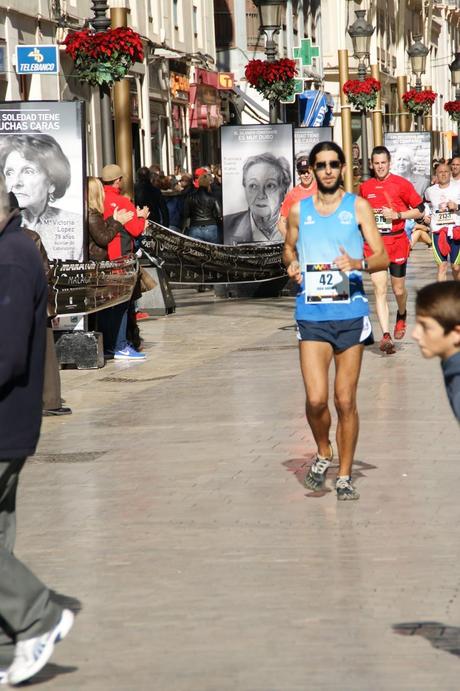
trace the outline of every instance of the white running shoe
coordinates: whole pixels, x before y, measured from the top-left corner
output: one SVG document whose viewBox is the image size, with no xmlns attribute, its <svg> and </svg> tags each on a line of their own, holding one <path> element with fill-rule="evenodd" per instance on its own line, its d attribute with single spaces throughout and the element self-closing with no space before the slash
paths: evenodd
<svg viewBox="0 0 460 691">
<path fill-rule="evenodd" d="M 64 638 L 69 632 L 74 622 L 74 615 L 70 610 L 64 609 L 57 625 L 50 631 L 40 636 L 20 641 L 16 644 L 14 659 L 8 670 L 7 679 L 8 683 L 12 685 L 18 684 L 30 678 L 43 668 L 52 655 L 54 649 L 54 645 Z"/>
<path fill-rule="evenodd" d="M 8 684 L 8 669 L 2 669 L 4 668 L 0 669 L 0 685 L 4 685 Z"/>
</svg>

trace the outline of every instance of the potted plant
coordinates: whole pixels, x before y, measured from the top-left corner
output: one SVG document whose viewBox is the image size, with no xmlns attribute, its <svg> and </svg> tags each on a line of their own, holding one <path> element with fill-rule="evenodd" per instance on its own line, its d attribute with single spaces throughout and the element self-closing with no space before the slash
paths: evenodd
<svg viewBox="0 0 460 691">
<path fill-rule="evenodd" d="M 259 92 L 265 98 L 269 100 L 289 99 L 294 92 L 295 87 L 296 65 L 295 61 L 288 58 L 284 58 L 272 62 L 265 60 L 260 60 L 254 59 L 249 61 L 245 69 L 245 76 L 249 84 Z"/>
<path fill-rule="evenodd" d="M 455 100 L 453 101 L 449 101 L 444 104 L 444 110 L 448 112 L 451 118 L 456 122 L 460 122 L 460 100 Z"/>
<path fill-rule="evenodd" d="M 377 95 L 381 88 L 381 83 L 372 77 L 368 77 L 363 80 L 348 80 L 343 87 L 343 91 L 347 96 L 349 101 L 357 108 L 361 110 L 367 110 L 375 108 L 377 100 Z"/>
<path fill-rule="evenodd" d="M 86 82 L 92 86 L 110 86 L 115 82 L 124 78 L 134 62 L 142 61 L 144 56 L 142 42 L 139 34 L 129 27 L 121 27 L 101 32 L 95 32 L 89 29 L 85 29 L 69 33 L 63 42 L 67 54 L 73 59 L 76 72 L 80 80 Z"/>
<path fill-rule="evenodd" d="M 402 99 L 409 112 L 417 116 L 426 115 L 430 110 L 437 97 L 436 93 L 429 89 L 418 91 L 416 89 L 412 89 L 403 94 Z"/>
</svg>

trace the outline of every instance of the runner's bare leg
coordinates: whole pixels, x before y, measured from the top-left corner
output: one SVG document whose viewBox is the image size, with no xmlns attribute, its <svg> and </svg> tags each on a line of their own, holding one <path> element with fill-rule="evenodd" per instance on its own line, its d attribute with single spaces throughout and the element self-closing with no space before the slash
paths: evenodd
<svg viewBox="0 0 460 691">
<path fill-rule="evenodd" d="M 335 406 L 338 414 L 338 421 L 336 435 L 339 459 L 339 476 L 350 475 L 359 432 L 359 419 L 357 407 L 357 389 L 364 347 L 359 344 L 339 353 L 334 354 L 336 373 L 334 389 Z"/>
<path fill-rule="evenodd" d="M 398 307 L 399 314 L 403 315 L 406 311 L 407 301 L 407 293 L 405 277 L 399 278 L 392 276 L 390 276 L 392 288 Z"/>
<path fill-rule="evenodd" d="M 383 333 L 389 332 L 389 308 L 387 298 L 387 271 L 379 271 L 371 274 L 371 278 L 374 290 L 376 301 L 376 310 L 379 322 Z"/>
<path fill-rule="evenodd" d="M 438 269 L 437 280 L 440 282 L 445 281 L 447 280 L 448 264 L 447 262 L 442 262 L 442 263 L 438 265 Z"/>
<path fill-rule="evenodd" d="M 329 440 L 330 436 L 331 416 L 328 406 L 329 370 L 333 355 L 333 349 L 329 343 L 312 341 L 300 341 L 299 353 L 301 370 L 306 392 L 306 416 L 314 437 L 320 455 L 326 457 L 330 454 Z"/>
</svg>

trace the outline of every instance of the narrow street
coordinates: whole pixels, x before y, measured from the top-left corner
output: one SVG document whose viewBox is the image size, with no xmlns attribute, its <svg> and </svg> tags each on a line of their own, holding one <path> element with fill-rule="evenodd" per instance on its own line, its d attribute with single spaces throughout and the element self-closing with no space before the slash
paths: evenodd
<svg viewBox="0 0 460 691">
<path fill-rule="evenodd" d="M 329 475 L 326 492 L 315 496 L 301 485 L 315 448 L 304 418 L 304 392 L 299 370 L 293 315 L 293 298 L 248 301 L 215 299 L 213 291 L 176 290 L 177 313 L 142 323 L 147 362 L 111 362 L 100 371 L 62 371 L 63 396 L 74 412 L 71 417 L 45 418 L 38 452 L 22 473 L 18 504 L 18 556 L 80 612 L 73 630 L 33 682 L 45 689 L 107 691 L 458 691 L 460 663 L 460 542 L 456 533 L 460 520 L 458 427 L 448 405 L 438 361 L 424 361 L 409 334 L 393 356 L 383 356 L 376 345 L 366 350 L 359 392 L 361 431 L 354 474 L 361 501 L 337 503 L 333 486 L 335 467 Z M 415 289 L 436 278 L 431 253 L 419 245 L 412 254 L 409 272 L 409 322 L 412 327 Z"/>
</svg>

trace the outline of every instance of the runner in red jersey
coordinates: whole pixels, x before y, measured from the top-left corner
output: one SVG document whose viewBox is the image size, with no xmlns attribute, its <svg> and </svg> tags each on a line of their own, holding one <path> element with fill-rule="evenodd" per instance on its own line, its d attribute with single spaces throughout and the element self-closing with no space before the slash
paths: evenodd
<svg viewBox="0 0 460 691">
<path fill-rule="evenodd" d="M 375 176 L 360 185 L 360 195 L 367 199 L 373 208 L 378 228 L 382 236 L 390 261 L 389 269 L 392 289 L 398 308 L 394 330 L 394 338 L 399 340 L 404 337 L 406 330 L 406 315 L 407 293 L 405 282 L 407 260 L 410 249 L 410 244 L 405 231 L 405 220 L 423 217 L 424 207 L 423 200 L 409 181 L 404 178 L 390 173 L 390 153 L 385 146 L 377 146 L 372 150 L 371 163 Z M 376 311 L 383 334 L 379 345 L 381 350 L 388 354 L 396 353 L 389 329 L 389 308 L 387 298 L 387 271 L 373 273 L 371 277 L 376 298 Z M 364 253 L 366 257 L 373 253 L 365 244 Z"/>
</svg>

